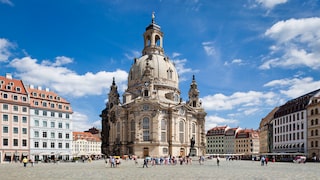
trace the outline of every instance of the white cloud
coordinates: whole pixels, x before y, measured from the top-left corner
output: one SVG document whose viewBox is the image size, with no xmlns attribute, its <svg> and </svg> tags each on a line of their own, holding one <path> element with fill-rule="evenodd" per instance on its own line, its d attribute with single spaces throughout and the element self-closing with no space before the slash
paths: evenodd
<svg viewBox="0 0 320 180">
<path fill-rule="evenodd" d="M 216 55 L 216 51 L 213 45 L 215 43 L 211 42 L 203 42 L 202 45 L 205 51 L 208 56 L 212 56 Z"/>
<path fill-rule="evenodd" d="M 11 56 L 11 52 L 9 50 L 14 47 L 14 45 L 6 39 L 2 38 L 0 38 L 0 62 L 2 62 L 7 61 L 10 56 Z"/>
<path fill-rule="evenodd" d="M 237 92 L 231 95 L 232 96 L 227 96 L 222 94 L 218 94 L 206 96 L 202 99 L 203 105 L 206 110 L 230 110 L 239 107 L 245 107 L 250 108 L 259 106 L 264 105 L 272 105 L 277 104 L 277 96 L 275 93 L 271 92 L 265 93 L 254 91 L 251 91 L 247 92 Z"/>
<path fill-rule="evenodd" d="M 62 57 L 57 57 L 55 62 L 53 63 L 48 62 L 47 60 L 40 63 L 37 62 L 37 59 L 33 59 L 29 57 L 25 57 L 20 59 L 18 58 L 13 59 L 9 64 L 16 69 L 16 76 L 21 78 L 26 84 L 31 84 L 46 87 L 52 89 L 59 94 L 64 95 L 76 96 L 76 97 L 88 95 L 99 95 L 103 93 L 109 87 L 112 82 L 112 78 L 115 77 L 119 86 L 126 82 L 128 73 L 124 71 L 119 69 L 113 72 L 100 71 L 96 73 L 88 72 L 82 75 L 76 73 L 76 72 L 59 65 L 72 62 L 72 59 L 67 57 L 61 56 Z"/>
<path fill-rule="evenodd" d="M 73 59 L 68 57 L 63 56 L 59 56 L 54 59 L 57 60 L 53 63 L 47 60 L 42 61 L 42 64 L 45 65 L 57 67 L 57 66 L 61 66 L 65 64 L 68 64 L 73 62 Z"/>
<path fill-rule="evenodd" d="M 175 59 L 177 60 L 173 60 L 173 64 L 174 63 L 179 75 L 181 76 L 182 75 L 186 73 L 196 72 L 198 70 L 193 70 L 190 68 L 185 68 L 185 65 L 187 61 L 186 59 Z"/>
<path fill-rule="evenodd" d="M 137 58 L 141 56 L 141 53 L 138 51 L 131 51 L 130 54 L 126 53 L 124 54 L 127 59 L 132 60 L 135 58 Z"/>
<path fill-rule="evenodd" d="M 261 5 L 267 9 L 271 9 L 280 4 L 283 4 L 287 2 L 289 0 L 256 0 L 256 4 L 257 2 L 260 6 Z"/>
<path fill-rule="evenodd" d="M 11 6 L 15 6 L 14 5 L 10 0 L 0 0 L 0 3 L 7 4 Z"/>
<path fill-rule="evenodd" d="M 173 58 L 177 57 L 181 55 L 180 53 L 175 52 L 172 54 L 172 58 Z"/>
<path fill-rule="evenodd" d="M 273 87 L 281 89 L 279 90 L 281 94 L 285 95 L 290 98 L 296 98 L 300 96 L 310 92 L 316 90 L 320 88 L 320 81 L 314 81 L 312 77 L 307 77 L 303 78 L 298 78 L 288 79 L 290 78 L 275 80 L 269 82 L 264 85 L 266 87 Z"/>
<path fill-rule="evenodd" d="M 270 47 L 271 51 L 271 55 L 280 57 L 271 58 L 263 63 L 260 67 L 260 69 L 269 69 L 273 67 L 293 68 L 305 66 L 314 69 L 320 69 L 320 18 L 314 17 L 315 18 L 295 19 L 291 19 L 284 21 L 280 21 L 275 24 L 265 32 L 265 36 L 275 40 L 277 44 Z"/>
<path fill-rule="evenodd" d="M 233 64 L 244 65 L 243 61 L 240 59 L 235 59 L 231 61 L 231 62 L 230 64 L 227 60 L 224 64 L 226 66 L 227 66 L 231 64 Z"/>
<path fill-rule="evenodd" d="M 238 120 L 231 119 L 227 119 L 220 117 L 219 117 L 215 115 L 211 115 L 206 117 L 206 123 L 205 128 L 206 126 L 206 131 L 207 131 L 212 128 L 218 126 L 222 126 L 226 125 L 231 126 L 235 126 L 239 123 Z"/>
<path fill-rule="evenodd" d="M 87 115 L 83 114 L 79 112 L 74 112 L 72 116 L 72 119 L 73 131 L 83 131 L 88 130 L 91 126 L 92 128 L 92 123 L 89 122 Z"/>
</svg>

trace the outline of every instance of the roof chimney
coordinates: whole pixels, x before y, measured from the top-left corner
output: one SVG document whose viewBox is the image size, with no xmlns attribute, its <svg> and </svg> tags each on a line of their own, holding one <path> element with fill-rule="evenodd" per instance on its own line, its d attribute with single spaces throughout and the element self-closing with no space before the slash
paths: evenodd
<svg viewBox="0 0 320 180">
<path fill-rule="evenodd" d="M 6 73 L 6 78 L 8 79 L 12 79 L 12 74 L 10 73 Z"/>
</svg>

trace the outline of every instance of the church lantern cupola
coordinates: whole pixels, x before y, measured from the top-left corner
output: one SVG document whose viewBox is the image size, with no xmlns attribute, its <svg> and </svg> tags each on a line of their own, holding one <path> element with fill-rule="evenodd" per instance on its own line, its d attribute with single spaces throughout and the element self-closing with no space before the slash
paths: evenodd
<svg viewBox="0 0 320 180">
<path fill-rule="evenodd" d="M 151 54 L 157 54 L 164 55 L 163 42 L 163 32 L 161 32 L 160 26 L 155 23 L 155 16 L 153 11 L 152 16 L 152 20 L 150 25 L 146 27 L 146 30 L 144 34 L 143 33 L 144 39 L 144 48 L 142 52 L 142 55 Z"/>
</svg>

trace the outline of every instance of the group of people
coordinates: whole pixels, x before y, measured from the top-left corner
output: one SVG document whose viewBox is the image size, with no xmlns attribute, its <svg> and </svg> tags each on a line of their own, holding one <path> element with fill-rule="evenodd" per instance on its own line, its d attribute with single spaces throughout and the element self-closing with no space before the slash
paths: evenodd
<svg viewBox="0 0 320 180">
<path fill-rule="evenodd" d="M 269 160 L 268 157 L 266 157 L 262 156 L 261 159 L 261 166 L 262 166 L 266 165 L 267 166 Z"/>
<path fill-rule="evenodd" d="M 120 163 L 120 158 L 116 158 L 112 156 L 110 156 L 108 161 L 107 158 L 105 161 L 107 167 L 108 162 L 110 163 L 110 167 L 112 168 L 119 167 L 119 166 L 121 162 Z"/>
</svg>

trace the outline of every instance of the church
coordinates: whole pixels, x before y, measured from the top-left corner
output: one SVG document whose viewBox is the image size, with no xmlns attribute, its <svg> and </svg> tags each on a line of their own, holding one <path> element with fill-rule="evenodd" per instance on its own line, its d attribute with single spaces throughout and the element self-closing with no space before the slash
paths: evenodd
<svg viewBox="0 0 320 180">
<path fill-rule="evenodd" d="M 122 96 L 122 103 L 120 100 L 120 96 L 118 92 L 115 78 L 113 79 L 108 96 L 108 101 L 105 108 L 100 115 L 102 123 L 102 130 L 101 135 L 102 143 L 101 152 L 107 156 L 114 155 L 120 156 L 125 155 L 134 155 L 142 158 L 150 156 L 152 157 L 187 156 L 197 156 L 204 155 L 206 151 L 205 121 L 206 113 L 199 98 L 199 92 L 195 77 L 193 75 L 188 94 L 188 100 L 184 103 L 180 97 L 179 80 L 179 76 L 174 64 L 165 54 L 163 46 L 163 33 L 159 25 L 156 24 L 154 15 L 153 13 L 151 23 L 147 26 L 143 35 L 144 41 L 144 47 L 142 51 L 142 56 L 134 59 L 128 75 L 128 86 Z"/>
</svg>

